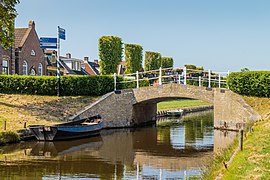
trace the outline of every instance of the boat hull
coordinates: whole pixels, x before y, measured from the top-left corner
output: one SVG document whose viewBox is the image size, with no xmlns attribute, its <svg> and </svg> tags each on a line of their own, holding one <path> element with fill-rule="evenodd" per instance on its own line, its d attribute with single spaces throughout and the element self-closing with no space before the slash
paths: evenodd
<svg viewBox="0 0 270 180">
<path fill-rule="evenodd" d="M 103 122 L 92 125 L 86 125 L 66 126 L 35 126 L 29 127 L 32 132 L 35 136 L 37 140 L 42 141 L 54 141 L 65 140 L 82 138 L 99 135 L 101 130 L 103 126 Z"/>
</svg>

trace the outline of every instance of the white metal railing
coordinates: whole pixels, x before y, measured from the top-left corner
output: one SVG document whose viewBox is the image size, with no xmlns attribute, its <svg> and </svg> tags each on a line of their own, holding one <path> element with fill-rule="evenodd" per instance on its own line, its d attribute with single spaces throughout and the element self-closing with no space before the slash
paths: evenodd
<svg viewBox="0 0 270 180">
<path fill-rule="evenodd" d="M 136 73 L 126 74 L 122 75 L 123 78 L 128 80 L 117 82 L 117 77 L 115 72 L 114 75 L 114 90 L 116 90 L 117 84 L 126 83 L 136 82 L 136 87 L 139 88 L 139 85 L 140 81 L 145 80 L 152 80 L 153 84 L 149 84 L 151 85 L 155 85 L 156 84 L 161 85 L 167 83 L 175 83 L 187 85 L 189 80 L 193 85 L 201 86 L 205 86 L 209 88 L 211 88 L 213 84 L 214 86 L 215 87 L 222 88 L 226 87 L 226 78 L 230 73 L 230 71 L 224 72 L 215 72 L 210 70 L 204 71 L 206 70 L 187 69 L 186 67 L 182 68 L 180 68 L 178 73 L 177 71 L 172 68 L 162 68 L 160 67 L 159 69 L 150 71 L 140 72 L 137 71 Z M 168 73 L 171 72 L 173 73 Z"/>
</svg>

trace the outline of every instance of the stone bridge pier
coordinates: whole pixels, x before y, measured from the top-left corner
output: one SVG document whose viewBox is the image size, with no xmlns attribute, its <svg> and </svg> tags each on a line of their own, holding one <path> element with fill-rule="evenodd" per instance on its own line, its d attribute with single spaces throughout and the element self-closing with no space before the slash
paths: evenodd
<svg viewBox="0 0 270 180">
<path fill-rule="evenodd" d="M 158 86 L 154 86 L 144 87 L 137 89 L 122 90 L 121 93 L 116 93 L 112 92 L 103 96 L 97 101 L 76 114 L 69 120 L 77 120 L 99 114 L 102 118 L 104 122 L 105 128 L 110 128 L 133 127 L 154 122 L 157 110 L 157 103 L 162 101 L 179 98 L 186 98 L 202 100 L 214 105 L 214 124 L 215 128 L 224 128 L 236 130 L 243 127 L 247 123 L 258 120 L 262 117 L 256 112 L 238 95 L 227 89 L 213 89 L 209 88 L 185 85 L 173 84 L 166 84 Z"/>
</svg>

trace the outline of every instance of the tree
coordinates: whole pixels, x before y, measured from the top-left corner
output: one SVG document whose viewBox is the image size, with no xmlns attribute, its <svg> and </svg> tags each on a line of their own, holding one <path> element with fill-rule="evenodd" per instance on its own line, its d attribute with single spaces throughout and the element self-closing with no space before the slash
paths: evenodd
<svg viewBox="0 0 270 180">
<path fill-rule="evenodd" d="M 160 66 L 161 68 L 161 54 L 157 52 L 146 51 L 145 53 L 145 57 L 144 68 L 146 71 L 159 69 Z"/>
<path fill-rule="evenodd" d="M 243 68 L 242 67 L 241 72 L 248 72 L 251 71 L 247 68 Z"/>
<path fill-rule="evenodd" d="M 14 21 L 17 15 L 17 12 L 15 8 L 15 5 L 19 3 L 19 0 L 0 0 L 0 29 L 1 27 L 0 40 L 1 44 L 4 48 L 8 48 L 9 47 L 13 44 L 14 40 Z"/>
<path fill-rule="evenodd" d="M 117 72 L 117 67 L 120 62 L 121 62 L 122 58 L 122 39 L 116 36 L 102 36 L 99 40 L 99 47 L 100 67 L 100 73 L 103 75 L 115 73 Z"/>
<path fill-rule="evenodd" d="M 125 73 L 133 73 L 142 69 L 142 62 L 143 56 L 142 52 L 143 50 L 142 46 L 134 44 L 125 44 L 125 53 L 126 69 Z"/>
<path fill-rule="evenodd" d="M 169 68 L 173 67 L 174 61 L 173 63 L 173 58 L 171 57 L 162 57 L 161 60 L 161 64 L 162 68 Z"/>
</svg>

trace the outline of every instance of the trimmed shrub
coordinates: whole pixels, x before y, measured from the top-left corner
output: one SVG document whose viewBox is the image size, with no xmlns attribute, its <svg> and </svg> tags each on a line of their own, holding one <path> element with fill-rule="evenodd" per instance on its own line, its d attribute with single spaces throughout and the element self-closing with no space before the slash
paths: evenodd
<svg viewBox="0 0 270 180">
<path fill-rule="evenodd" d="M 56 77 L 50 76 L 29 76 L 7 75 L 0 75 L 0 93 L 17 94 L 24 94 L 47 95 L 57 95 L 57 81 Z M 64 96 L 68 96 L 73 95 L 73 96 L 80 95 L 91 96 L 102 95 L 108 92 L 113 91 L 114 87 L 114 80 L 112 76 L 62 76 L 60 82 L 60 95 Z"/>
<path fill-rule="evenodd" d="M 270 71 L 251 71 L 247 72 L 235 72 L 230 74 L 228 78 L 227 83 L 230 89 L 231 90 L 239 94 L 248 96 L 265 97 L 270 97 Z"/>
<path fill-rule="evenodd" d="M 135 73 L 136 71 L 140 71 L 142 68 L 143 53 L 143 49 L 142 46 L 134 44 L 126 44 L 124 45 L 125 49 L 125 54 L 126 68 L 125 73 L 127 74 L 131 73 Z"/>
<path fill-rule="evenodd" d="M 172 57 L 163 57 L 162 56 L 161 61 L 162 68 L 169 68 L 173 67 L 174 62 Z"/>
<path fill-rule="evenodd" d="M 146 51 L 145 54 L 144 69 L 146 71 L 152 70 L 156 70 L 160 68 L 161 66 L 161 54 L 157 52 Z"/>
<path fill-rule="evenodd" d="M 56 77 L 50 76 L 29 76 L 7 75 L 0 75 L 0 93 L 13 94 L 20 94 L 43 95 L 57 95 L 57 81 Z M 114 76 L 62 76 L 60 82 L 60 96 L 96 96 L 103 95 L 114 90 Z M 136 81 L 131 83 L 117 83 L 117 89 L 136 88 Z M 140 81 L 140 86 L 149 86 L 149 81 L 145 80 Z M 125 80 L 121 77 L 117 77 L 117 82 Z"/>
<path fill-rule="evenodd" d="M 100 67 L 100 73 L 103 75 L 107 75 L 112 74 L 117 72 L 117 65 L 121 62 L 122 56 L 122 39 L 116 36 L 102 36 L 99 40 L 99 47 Z"/>
</svg>

